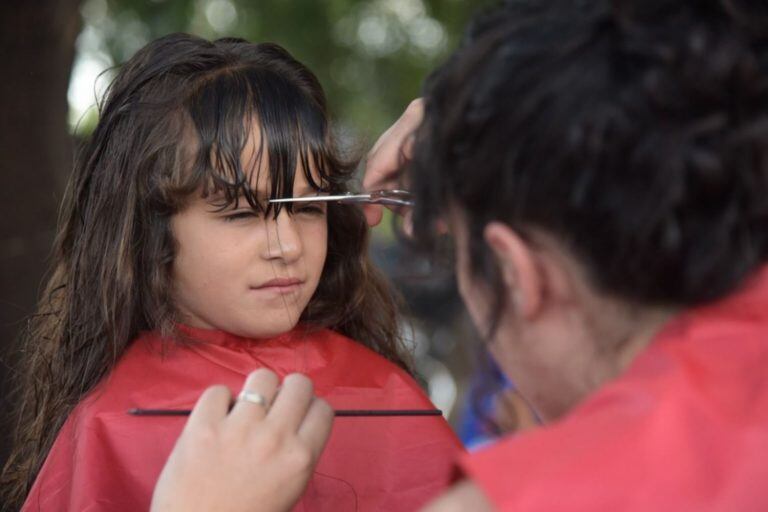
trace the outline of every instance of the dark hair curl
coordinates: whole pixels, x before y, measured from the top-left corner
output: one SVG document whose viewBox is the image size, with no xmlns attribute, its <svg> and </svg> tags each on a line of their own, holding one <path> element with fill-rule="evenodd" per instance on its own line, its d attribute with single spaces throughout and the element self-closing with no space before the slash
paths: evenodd
<svg viewBox="0 0 768 512">
<path fill-rule="evenodd" d="M 417 134 L 410 176 L 417 200 L 413 218 L 417 238 L 434 247 L 436 223 L 451 203 L 464 211 L 468 223 L 471 269 L 489 283 L 499 282 L 493 259 L 482 237 L 485 224 L 501 219 L 524 235 L 538 229 L 556 237 L 583 265 L 595 287 L 634 304 L 688 307 L 717 299 L 730 292 L 768 258 L 768 11 L 760 2 L 703 0 L 515 1 L 479 17 L 469 30 L 465 44 L 429 79 L 425 91 L 425 119 Z M 503 299 L 497 292 L 497 313 Z"/>
</svg>

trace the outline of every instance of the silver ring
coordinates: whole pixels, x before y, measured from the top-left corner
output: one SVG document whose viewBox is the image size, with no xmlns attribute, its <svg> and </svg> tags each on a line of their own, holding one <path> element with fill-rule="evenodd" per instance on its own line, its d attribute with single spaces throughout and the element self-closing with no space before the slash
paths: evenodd
<svg viewBox="0 0 768 512">
<path fill-rule="evenodd" d="M 256 392 L 246 390 L 242 390 L 237 397 L 238 401 L 244 401 L 259 405 L 266 409 L 270 408 L 269 407 L 269 403 L 266 398 L 262 395 Z"/>
</svg>

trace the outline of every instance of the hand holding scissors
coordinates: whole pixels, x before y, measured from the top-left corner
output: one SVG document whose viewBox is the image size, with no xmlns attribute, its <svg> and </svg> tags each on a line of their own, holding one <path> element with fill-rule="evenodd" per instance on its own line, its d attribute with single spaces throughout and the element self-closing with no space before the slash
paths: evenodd
<svg viewBox="0 0 768 512">
<path fill-rule="evenodd" d="M 396 189 L 400 186 L 402 166 L 412 157 L 413 134 L 422 122 L 424 108 L 422 99 L 416 99 L 410 103 L 402 115 L 377 141 L 367 157 L 363 182 L 363 189 L 370 190 Z M 381 221 L 383 212 L 380 204 L 372 203 L 363 206 L 367 221 L 370 226 L 375 226 Z M 405 225 L 409 224 L 407 211 Z"/>
</svg>

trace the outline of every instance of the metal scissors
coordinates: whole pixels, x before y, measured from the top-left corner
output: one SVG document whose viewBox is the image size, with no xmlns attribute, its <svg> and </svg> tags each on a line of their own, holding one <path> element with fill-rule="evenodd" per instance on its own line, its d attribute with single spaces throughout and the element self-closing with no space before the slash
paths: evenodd
<svg viewBox="0 0 768 512">
<path fill-rule="evenodd" d="M 269 203 L 294 203 L 329 202 L 371 204 L 378 204 L 390 206 L 412 206 L 413 202 L 411 193 L 404 190 L 377 190 L 372 192 L 358 194 L 350 192 L 345 194 L 316 196 L 294 197 L 269 200 Z"/>
</svg>

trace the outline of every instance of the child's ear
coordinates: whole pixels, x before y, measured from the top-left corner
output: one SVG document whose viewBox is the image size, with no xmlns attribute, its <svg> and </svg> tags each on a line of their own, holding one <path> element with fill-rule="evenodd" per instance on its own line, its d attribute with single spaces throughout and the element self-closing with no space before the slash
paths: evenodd
<svg viewBox="0 0 768 512">
<path fill-rule="evenodd" d="M 528 243 L 514 230 L 510 226 L 498 221 L 487 224 L 484 231 L 484 238 L 494 254 L 503 280 L 505 289 L 515 309 L 515 314 L 525 318 L 530 318 L 536 315 L 541 306 L 543 290 L 543 281 L 536 260 L 536 255 Z"/>
</svg>

